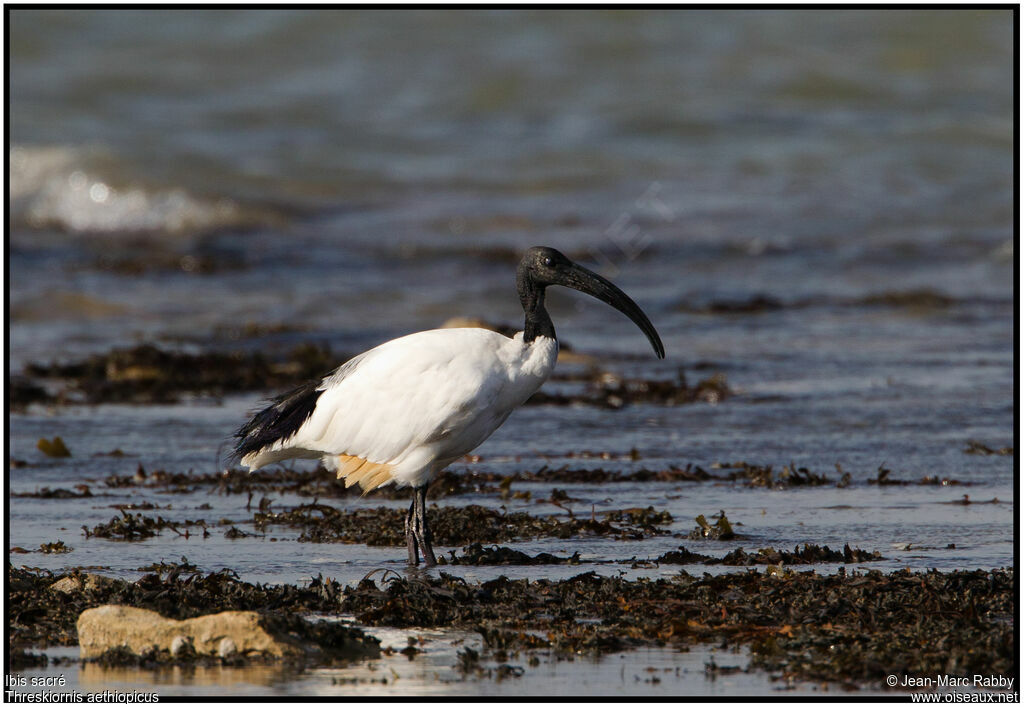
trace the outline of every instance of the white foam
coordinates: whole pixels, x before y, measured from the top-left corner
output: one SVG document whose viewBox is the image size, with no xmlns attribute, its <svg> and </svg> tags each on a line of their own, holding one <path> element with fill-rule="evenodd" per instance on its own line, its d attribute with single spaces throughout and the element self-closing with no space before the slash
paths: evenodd
<svg viewBox="0 0 1024 707">
<path fill-rule="evenodd" d="M 153 188 L 131 185 L 113 185 L 104 170 L 94 166 L 103 156 L 94 150 L 55 146 L 15 146 L 10 149 L 9 191 L 14 219 L 32 228 L 55 228 L 66 231 L 107 233 L 134 232 L 190 233 L 251 222 L 253 217 L 235 202 L 221 198 L 208 199 L 192 195 L 182 188 L 170 187 Z"/>
</svg>

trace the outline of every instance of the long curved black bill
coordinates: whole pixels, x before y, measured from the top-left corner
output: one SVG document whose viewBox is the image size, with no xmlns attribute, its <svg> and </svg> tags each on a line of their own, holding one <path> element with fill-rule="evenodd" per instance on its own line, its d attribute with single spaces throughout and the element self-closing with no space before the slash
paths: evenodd
<svg viewBox="0 0 1024 707">
<path fill-rule="evenodd" d="M 662 360 L 665 356 L 665 349 L 658 333 L 646 315 L 635 302 L 615 285 L 601 276 L 574 263 L 567 273 L 553 283 L 569 287 L 590 295 L 615 308 L 630 318 L 648 338 L 658 358 Z"/>
</svg>

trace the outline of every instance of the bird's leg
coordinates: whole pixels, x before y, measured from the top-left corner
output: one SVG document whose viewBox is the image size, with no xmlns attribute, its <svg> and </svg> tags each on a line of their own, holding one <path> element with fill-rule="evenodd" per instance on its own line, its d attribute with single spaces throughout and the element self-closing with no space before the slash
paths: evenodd
<svg viewBox="0 0 1024 707">
<path fill-rule="evenodd" d="M 415 522 L 416 537 L 423 557 L 425 567 L 432 567 L 437 564 L 431 542 L 431 536 L 426 517 L 426 504 L 427 486 L 423 485 L 414 490 Z"/>
<path fill-rule="evenodd" d="M 418 565 L 419 561 L 416 535 L 414 526 L 416 522 L 415 514 L 417 503 L 417 490 L 414 488 L 414 499 L 411 504 L 405 518 L 405 532 L 408 550 L 408 565 L 413 566 Z"/>
</svg>

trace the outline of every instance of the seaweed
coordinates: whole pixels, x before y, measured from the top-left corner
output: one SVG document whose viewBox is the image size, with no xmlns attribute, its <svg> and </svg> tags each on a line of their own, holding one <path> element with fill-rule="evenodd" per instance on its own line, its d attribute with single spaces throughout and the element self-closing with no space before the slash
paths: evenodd
<svg viewBox="0 0 1024 707">
<path fill-rule="evenodd" d="M 63 554 L 72 552 L 74 548 L 68 547 L 61 539 L 54 542 L 46 543 L 41 544 L 39 552 L 47 554 Z"/>
<path fill-rule="evenodd" d="M 771 548 L 762 548 L 752 555 L 739 548 L 729 553 L 721 560 L 721 564 L 736 566 L 767 565 L 797 565 L 831 563 L 858 563 L 876 561 L 884 559 L 878 551 L 868 552 L 858 549 L 853 549 L 847 544 L 841 552 L 831 550 L 828 546 L 807 544 L 795 547 L 792 553 Z"/>
<path fill-rule="evenodd" d="M 929 476 L 925 476 L 916 480 L 890 478 L 892 471 L 883 465 L 878 466 L 876 477 L 868 480 L 869 485 L 888 486 L 907 486 L 911 485 L 934 486 L 972 485 L 971 482 L 965 482 L 945 477 Z"/>
<path fill-rule="evenodd" d="M 86 526 L 82 526 L 86 538 L 97 537 L 112 540 L 130 541 L 147 539 L 155 536 L 165 529 L 169 529 L 187 538 L 191 535 L 189 527 L 194 526 L 200 526 L 204 537 L 208 536 L 205 520 L 170 521 L 162 517 L 151 518 L 140 513 L 132 514 L 122 509 L 121 516 L 116 516 L 106 523 L 96 525 L 91 529 Z M 184 527 L 184 531 L 178 530 Z"/>
<path fill-rule="evenodd" d="M 36 400 L 94 404 L 106 402 L 157 403 L 176 402 L 181 393 L 192 392 L 218 395 L 227 392 L 280 388 L 322 376 L 347 357 L 335 354 L 326 346 L 308 343 L 296 347 L 281 360 L 271 361 L 259 353 L 229 352 L 211 352 L 196 354 L 165 350 L 153 345 L 141 345 L 130 348 L 120 348 L 73 363 L 28 364 L 19 389 L 19 400 L 27 404 Z M 40 393 L 30 388 L 32 379 L 52 380 L 64 386 L 58 395 L 43 398 Z"/>
<path fill-rule="evenodd" d="M 440 564 L 481 566 L 482 565 L 548 565 L 563 564 L 574 565 L 581 564 L 578 551 L 569 557 L 560 557 L 544 552 L 531 556 L 520 551 L 495 545 L 485 546 L 479 543 L 474 543 L 462 549 L 462 555 L 457 555 L 454 550 L 450 551 L 450 557 L 441 556 L 438 560 Z"/>
<path fill-rule="evenodd" d="M 992 448 L 987 446 L 976 440 L 968 440 L 967 445 L 963 451 L 965 454 L 1010 456 L 1014 455 L 1014 448 L 1010 447 Z"/>
<path fill-rule="evenodd" d="M 729 480 L 746 482 L 748 486 L 778 489 L 802 486 L 818 486 L 833 483 L 826 475 L 813 472 L 805 467 L 797 467 L 795 463 L 783 467 L 780 472 L 774 472 L 772 466 L 758 465 L 741 461 L 737 462 L 715 464 L 713 468 L 719 468 L 730 472 L 726 476 Z M 844 482 L 844 486 L 849 484 L 849 478 L 847 474 Z"/>
<path fill-rule="evenodd" d="M 736 538 L 737 534 L 733 530 L 724 510 L 720 512 L 718 517 L 714 524 L 709 523 L 702 513 L 694 519 L 698 526 L 686 536 L 693 539 L 730 540 Z"/>
<path fill-rule="evenodd" d="M 175 572 L 179 573 L 184 572 L 195 572 L 199 567 L 189 562 L 186 556 L 182 556 L 179 562 L 166 562 L 162 561 L 154 563 L 137 568 L 137 571 L 151 573 L 170 573 Z"/>
<path fill-rule="evenodd" d="M 73 548 L 68 546 L 61 540 L 48 543 L 42 543 L 38 550 L 29 550 L 19 546 L 13 546 L 9 548 L 9 553 L 24 554 L 28 554 L 33 552 L 37 552 L 47 554 L 64 554 L 72 552 Z"/>
<path fill-rule="evenodd" d="M 43 488 L 34 492 L 29 492 L 11 493 L 10 497 L 27 498 L 54 499 L 63 499 L 88 498 L 93 497 L 90 487 L 85 484 L 80 484 L 75 486 L 75 490 L 60 488 L 52 489 L 48 487 Z"/>
<path fill-rule="evenodd" d="M 7 398 L 9 409 L 13 411 L 25 411 L 30 404 L 47 404 L 55 402 L 57 398 L 43 387 L 22 376 L 18 376 L 8 379 Z"/>
<path fill-rule="evenodd" d="M 669 514 L 648 509 L 603 512 L 601 521 L 595 517 L 584 519 L 571 517 L 565 521 L 549 516 L 534 516 L 524 512 L 504 512 L 475 505 L 456 507 L 435 507 L 428 508 L 430 528 L 437 545 L 466 545 L 472 543 L 490 544 L 537 537 L 567 538 L 585 535 L 594 535 L 626 539 L 639 539 L 668 533 L 658 525 L 672 522 Z M 253 515 L 256 529 L 262 530 L 271 525 L 281 525 L 302 529 L 298 541 L 361 543 L 371 545 L 401 546 L 405 543 L 403 510 L 388 508 L 358 508 L 345 512 L 315 501 L 279 512 L 258 511 Z"/>
<path fill-rule="evenodd" d="M 699 563 L 708 564 L 713 564 L 719 561 L 715 557 L 692 552 L 681 545 L 677 550 L 670 551 L 663 554 L 656 559 L 656 562 L 662 564 L 695 564 Z"/>
<path fill-rule="evenodd" d="M 44 438 L 40 438 L 37 443 L 37 448 L 48 457 L 61 458 L 71 457 L 71 453 L 60 436 L 56 436 L 51 440 Z"/>
<path fill-rule="evenodd" d="M 20 647 L 17 648 L 9 647 L 8 652 L 8 663 L 11 669 L 17 671 L 22 671 L 28 669 L 46 667 L 49 662 L 48 655 L 41 653 L 31 653 Z"/>
</svg>

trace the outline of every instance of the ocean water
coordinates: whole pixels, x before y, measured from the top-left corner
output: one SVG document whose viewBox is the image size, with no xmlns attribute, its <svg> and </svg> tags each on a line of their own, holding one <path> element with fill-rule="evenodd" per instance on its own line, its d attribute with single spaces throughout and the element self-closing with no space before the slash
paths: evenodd
<svg viewBox="0 0 1024 707">
<path fill-rule="evenodd" d="M 677 535 L 692 529 L 694 516 L 725 510 L 749 538 L 717 548 L 842 544 L 883 552 L 879 569 L 990 568 L 1013 564 L 1015 456 L 965 454 L 969 439 L 995 449 L 1015 445 L 1015 322 L 1013 19 L 1011 11 L 162 11 L 14 10 L 10 12 L 8 375 L 33 362 L 68 361 L 142 342 L 184 351 L 261 350 L 274 357 L 305 341 L 352 353 L 460 315 L 519 325 L 513 266 L 526 246 L 549 244 L 607 275 L 641 304 L 661 333 L 669 357 L 658 362 L 632 323 L 594 300 L 553 290 L 548 304 L 560 337 L 613 372 L 655 379 L 723 373 L 735 394 L 714 405 L 524 408 L 478 450 L 482 461 L 455 470 L 527 471 L 583 450 L 640 453 L 640 460 L 586 462 L 624 470 L 736 461 L 851 473 L 851 485 L 775 491 L 722 484 L 572 485 L 571 492 L 587 510 L 650 505 L 671 511 Z M 75 549 L 67 555 L 15 555 L 12 561 L 54 569 L 97 564 L 128 578 L 143 564 L 186 556 L 205 571 L 230 566 L 246 581 L 301 582 L 319 573 L 354 582 L 378 566 L 401 570 L 403 549 L 279 541 L 163 536 L 135 544 L 85 538 L 79 527 L 108 521 L 125 500 L 174 505 L 164 516 L 249 518 L 242 498 L 201 494 L 178 498 L 114 489 L 111 497 L 76 500 L 9 499 L 10 546 L 32 547 L 61 538 Z M 191 396 L 178 405 L 33 407 L 9 414 L 9 458 L 30 463 L 8 471 L 8 491 L 19 493 L 149 469 L 215 471 L 218 451 L 261 395 Z M 580 552 L 584 559 L 655 557 L 681 543 L 672 536 L 627 543 L 592 538 L 515 544 L 523 551 Z M 455 568 L 469 578 L 571 576 L 573 567 Z M 948 477 L 959 486 L 869 485 L 882 464 L 897 478 Z M 45 459 L 34 444 L 58 434 L 68 443 L 71 459 Z M 561 664 L 530 685 L 547 691 L 567 674 Z M 301 691 L 292 675 L 255 690 Z M 503 503 L 471 494 L 439 503 Z M 513 510 L 562 512 L 522 501 Z M 229 693 L 243 688 L 214 680 L 209 688 Z M 593 693 L 620 689 L 595 677 Z M 630 570 L 656 576 L 676 568 Z M 700 678 L 711 695 L 723 686 Z M 96 457 L 117 448 L 129 457 Z M 371 497 L 342 504 L 388 503 Z"/>
</svg>

